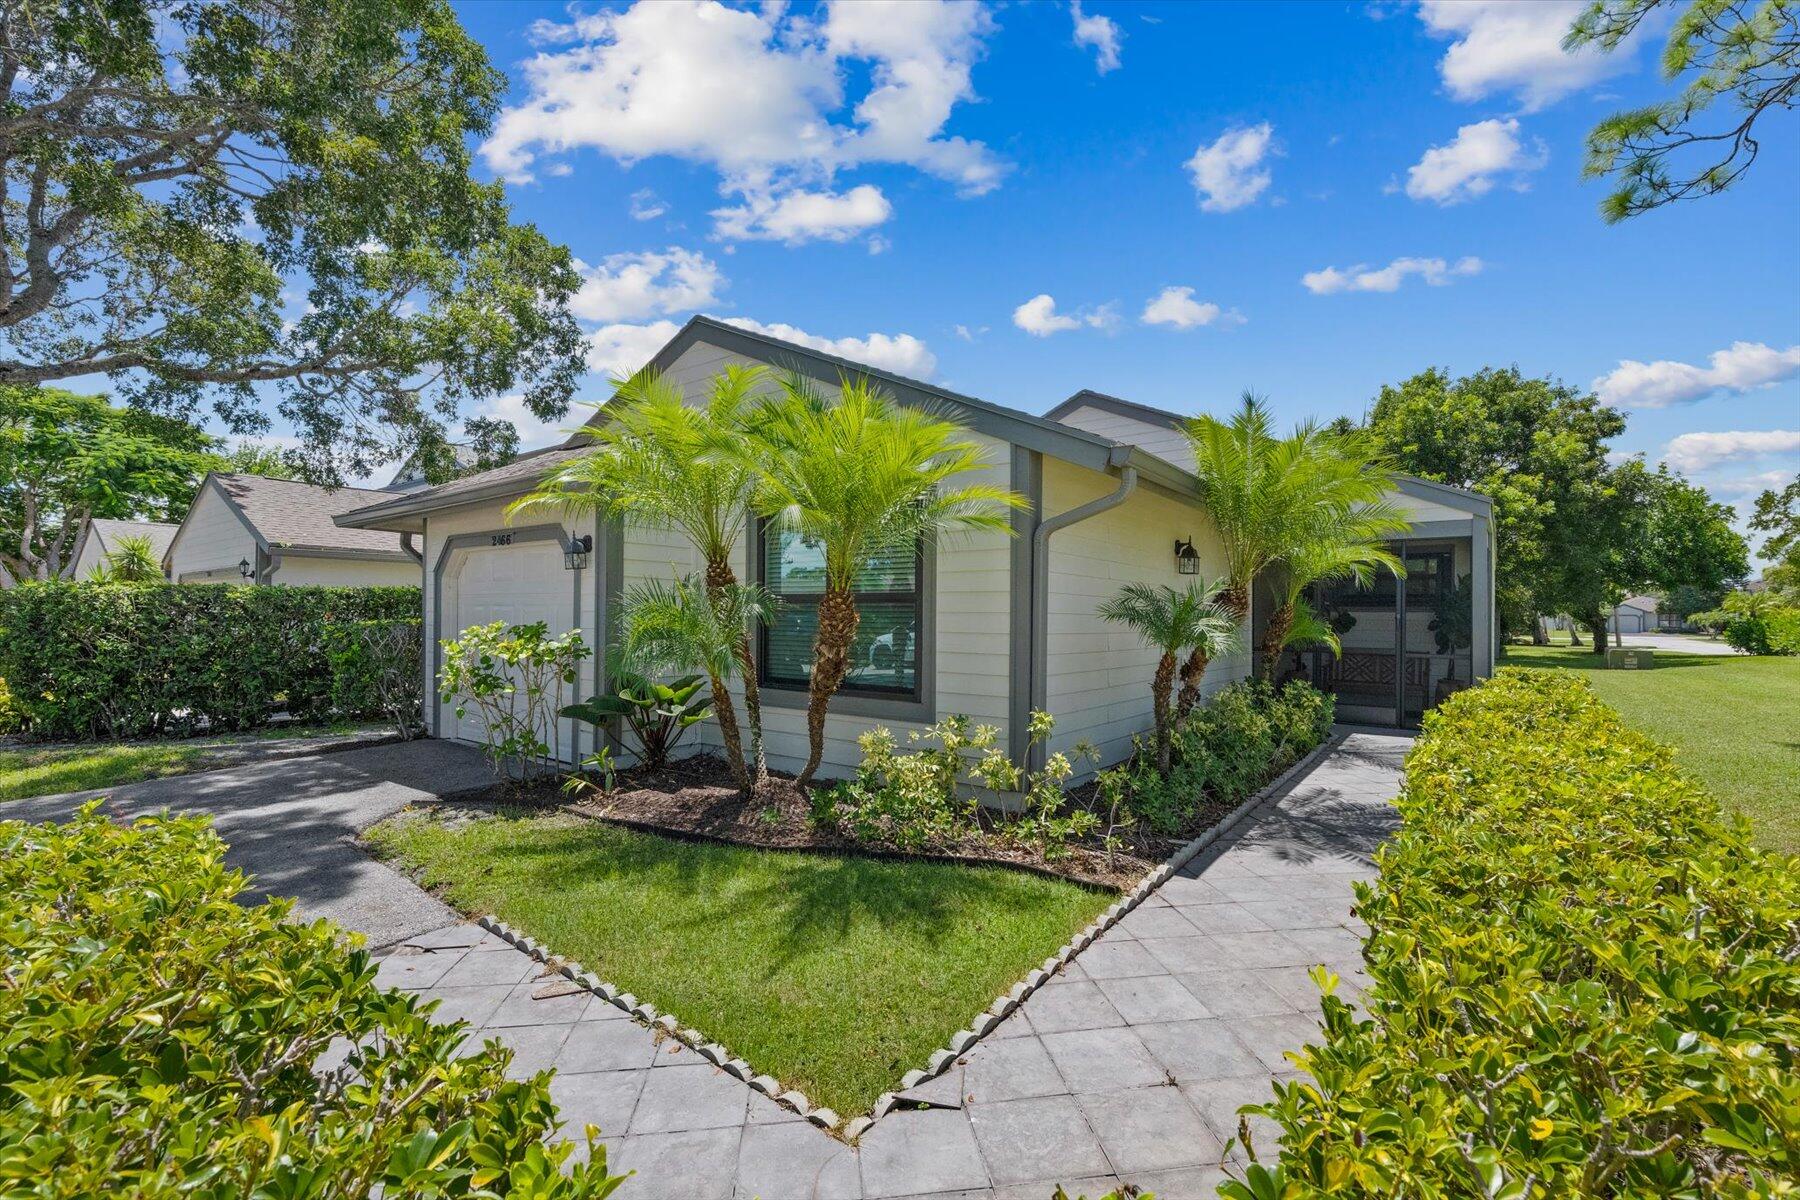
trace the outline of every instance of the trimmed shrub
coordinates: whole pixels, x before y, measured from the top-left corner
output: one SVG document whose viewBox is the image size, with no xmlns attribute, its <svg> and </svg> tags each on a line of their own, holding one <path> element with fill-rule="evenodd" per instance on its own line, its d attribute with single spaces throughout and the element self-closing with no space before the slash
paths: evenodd
<svg viewBox="0 0 1800 1200">
<path fill-rule="evenodd" d="M 1774 607 L 1752 612 L 1742 612 L 1725 616 L 1721 637 L 1730 645 L 1751 655 L 1789 655 L 1800 653 L 1800 609 Z"/>
<path fill-rule="evenodd" d="M 325 643 L 331 680 L 332 706 L 341 714 L 386 715 L 404 741 L 412 738 L 422 730 L 422 622 L 418 618 L 335 622 L 325 626 Z"/>
<path fill-rule="evenodd" d="M 298 720 L 316 720 L 332 712 L 332 673 L 324 646 L 327 628 L 335 622 L 419 618 L 421 593 L 414 587 L 330 588 L 221 585 L 99 585 L 68 581 L 29 582 L 0 593 L 0 677 L 8 681 L 23 730 L 36 737 L 117 738 L 185 732 L 204 722 L 219 730 L 257 728 L 282 709 Z M 342 714 L 353 718 L 386 714 L 364 710 Z"/>
<path fill-rule="evenodd" d="M 557 1126 L 545 1073 L 521 1082 L 504 1077 L 511 1053 L 496 1042 L 472 1054 L 460 1051 L 467 1025 L 434 1025 L 414 995 L 375 988 L 372 960 L 328 923 L 290 924 L 291 902 L 239 905 L 245 877 L 223 866 L 223 846 L 199 818 L 147 819 L 130 828 L 115 826 L 90 807 L 68 826 L 0 823 L 0 931 L 7 961 L 0 993 L 0 1193 L 39 1197 L 238 1197 L 495 1196 L 598 1200 L 622 1182 L 605 1171 L 605 1147 L 589 1137 L 591 1164 L 569 1166 L 570 1144 L 544 1141 Z"/>
<path fill-rule="evenodd" d="M 1280 1196 L 1764 1196 L 1793 1193 L 1800 1156 L 1800 862 L 1758 850 L 1741 821 L 1723 819 L 1710 796 L 1676 767 L 1670 750 L 1629 729 L 1574 675 L 1513 669 L 1435 709 L 1407 763 L 1400 834 L 1381 851 L 1379 882 L 1358 885 L 1358 914 L 1368 923 L 1366 1019 L 1332 994 L 1324 998 L 1324 1040 L 1296 1057 L 1313 1078 L 1277 1085 L 1273 1102 L 1253 1108 L 1284 1128 L 1279 1166 L 1257 1165 L 1224 1192 L 1238 1200 Z"/>
</svg>

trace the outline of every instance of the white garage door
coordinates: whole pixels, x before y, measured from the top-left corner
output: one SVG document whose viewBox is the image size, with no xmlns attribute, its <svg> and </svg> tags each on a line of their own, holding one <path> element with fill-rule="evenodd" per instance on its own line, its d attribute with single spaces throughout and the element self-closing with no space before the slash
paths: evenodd
<svg viewBox="0 0 1800 1200">
<path fill-rule="evenodd" d="M 443 582 L 444 619 L 440 624 L 440 636 L 450 640 L 469 627 L 499 621 L 514 625 L 543 621 L 554 638 L 575 627 L 572 593 L 574 574 L 564 569 L 562 546 L 553 540 L 538 540 L 507 545 L 454 550 Z M 449 737 L 480 741 L 483 732 L 481 720 L 472 707 L 459 721 L 453 702 L 443 708 L 443 733 Z M 570 745 L 569 731 L 566 725 L 562 737 L 565 753 Z"/>
</svg>

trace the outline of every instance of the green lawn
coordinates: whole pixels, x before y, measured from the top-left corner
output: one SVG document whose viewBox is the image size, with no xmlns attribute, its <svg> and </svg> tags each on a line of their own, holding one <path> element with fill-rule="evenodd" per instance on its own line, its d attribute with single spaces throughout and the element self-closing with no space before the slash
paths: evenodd
<svg viewBox="0 0 1800 1200">
<path fill-rule="evenodd" d="M 925 862 L 786 853 L 671 840 L 561 815 L 485 819 L 454 828 L 405 815 L 369 831 L 375 849 L 413 866 L 426 886 L 443 886 L 449 902 L 468 912 L 491 913 L 721 1043 L 750 1064 L 848 1117 L 866 1108 L 972 1019 L 1115 900 L 1116 896 L 1021 872 Z"/>
<path fill-rule="evenodd" d="M 1515 665 L 1577 670 L 1591 681 L 1597 693 L 1634 727 L 1676 748 L 1679 761 L 1707 785 L 1725 808 L 1749 818 L 1761 844 L 1791 853 L 1800 853 L 1800 657 L 1710 656 L 1657 652 L 1651 671 L 1604 669 L 1590 652 L 1562 647 L 1509 646 L 1504 660 Z"/>
<path fill-rule="evenodd" d="M 84 746 L 0 751 L 0 802 L 68 792 L 91 790 L 201 770 L 215 762 L 220 752 L 250 741 L 278 741 L 352 731 L 362 726 L 336 724 L 329 726 L 309 725 L 223 738 L 121 743 L 95 743 Z"/>
</svg>

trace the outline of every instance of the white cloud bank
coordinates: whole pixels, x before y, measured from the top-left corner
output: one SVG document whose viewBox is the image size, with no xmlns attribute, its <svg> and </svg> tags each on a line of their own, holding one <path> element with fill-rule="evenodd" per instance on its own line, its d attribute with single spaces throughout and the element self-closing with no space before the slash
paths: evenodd
<svg viewBox="0 0 1800 1200">
<path fill-rule="evenodd" d="M 1229 212 L 1252 204 L 1272 183 L 1272 174 L 1265 164 L 1268 157 L 1280 153 L 1274 144 L 1272 124 L 1264 122 L 1259 125 L 1230 129 L 1211 144 L 1201 145 L 1185 165 L 1192 175 L 1194 187 L 1201 197 L 1201 209 L 1211 212 Z"/>
<path fill-rule="evenodd" d="M 1800 430 L 1767 430 L 1757 431 L 1693 432 L 1680 435 L 1670 441 L 1663 452 L 1663 461 L 1675 469 L 1693 472 L 1702 471 L 1722 463 L 1779 454 L 1800 452 Z M 1777 478 L 1785 477 L 1785 473 L 1775 472 Z M 1769 478 L 1766 474 L 1755 478 L 1759 480 Z"/>
<path fill-rule="evenodd" d="M 1188 330 L 1218 323 L 1224 325 L 1241 324 L 1245 319 L 1235 311 L 1228 312 L 1215 303 L 1197 301 L 1193 298 L 1194 288 L 1182 286 L 1166 287 L 1148 302 L 1139 319 L 1145 324 L 1163 326 L 1179 330 Z"/>
<path fill-rule="evenodd" d="M 1120 67 L 1120 45 L 1123 34 L 1116 22 L 1105 16 L 1097 14 L 1084 14 L 1079 0 L 1072 0 L 1071 7 L 1074 41 L 1077 47 L 1094 49 L 1096 56 L 1096 70 L 1103 75 Z"/>
<path fill-rule="evenodd" d="M 645 324 L 616 323 L 604 326 L 589 335 L 588 365 L 590 370 L 610 378 L 628 377 L 644 366 L 679 330 L 680 326 L 673 321 L 663 320 Z"/>
<path fill-rule="evenodd" d="M 747 318 L 727 318 L 725 323 L 767 336 L 796 343 L 849 360 L 908 377 L 927 379 L 935 372 L 937 360 L 924 341 L 910 334 L 871 333 L 863 338 L 851 337 L 831 338 L 815 335 L 788 324 L 766 324 Z"/>
<path fill-rule="evenodd" d="M 1036 337 L 1048 337 L 1056 333 L 1087 327 L 1105 329 L 1117 324 L 1118 319 L 1110 304 L 1070 314 L 1058 313 L 1054 299 L 1049 293 L 1042 293 L 1024 302 L 1015 309 L 1012 316 L 1013 324 L 1020 329 Z"/>
<path fill-rule="evenodd" d="M 1587 0 L 1421 0 L 1417 13 L 1431 35 L 1452 41 L 1439 66 L 1447 92 L 1460 101 L 1477 101 L 1497 92 L 1513 92 L 1526 111 L 1536 111 L 1572 92 L 1631 68 L 1635 44 L 1628 44 L 1609 56 L 1589 47 L 1571 54 L 1560 45 L 1576 16 L 1587 6 Z"/>
<path fill-rule="evenodd" d="M 1800 344 L 1781 351 L 1762 343 L 1738 341 L 1728 348 L 1711 354 L 1706 368 L 1668 359 L 1648 363 L 1623 359 L 1617 368 L 1594 381 L 1591 388 L 1602 402 L 1621 408 L 1654 409 L 1696 401 L 1719 391 L 1743 393 L 1800 375 Z"/>
<path fill-rule="evenodd" d="M 812 240 L 847 241 L 887 221 L 892 213 L 892 206 L 878 187 L 862 184 L 843 193 L 797 189 L 778 196 L 763 192 L 749 194 L 744 204 L 713 210 L 716 236 L 726 240 L 777 240 L 793 246 Z"/>
<path fill-rule="evenodd" d="M 576 317 L 591 321 L 610 322 L 703 308 L 713 303 L 724 278 L 716 265 L 702 254 L 673 246 L 662 252 L 625 253 L 608 256 L 598 267 L 576 262 L 583 283 L 569 304 Z"/>
<path fill-rule="evenodd" d="M 1502 176 L 1511 176 L 1510 185 L 1522 189 L 1527 185 L 1524 175 L 1542 168 L 1547 161 L 1547 150 L 1540 140 L 1528 149 L 1521 140 L 1519 121 L 1491 119 L 1460 127 L 1456 136 L 1449 144 L 1429 148 L 1418 163 L 1409 169 L 1405 192 L 1412 199 L 1447 205 L 1463 202 L 1486 194 Z"/>
<path fill-rule="evenodd" d="M 1383 267 L 1373 268 L 1362 264 L 1342 269 L 1331 267 L 1303 274 L 1301 282 L 1312 294 L 1323 295 L 1351 292 L 1395 292 L 1409 277 L 1417 277 L 1432 286 L 1445 286 L 1455 278 L 1477 275 L 1485 264 L 1476 256 L 1465 256 L 1452 263 L 1442 258 L 1399 257 Z"/>
</svg>

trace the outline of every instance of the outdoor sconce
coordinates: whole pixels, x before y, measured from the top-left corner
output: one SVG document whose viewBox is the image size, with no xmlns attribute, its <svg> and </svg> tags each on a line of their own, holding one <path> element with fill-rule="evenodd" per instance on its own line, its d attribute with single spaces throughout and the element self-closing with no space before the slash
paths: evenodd
<svg viewBox="0 0 1800 1200">
<path fill-rule="evenodd" d="M 1174 544 L 1174 551 L 1178 573 L 1182 575 L 1198 575 L 1199 563 L 1199 558 L 1191 539 L 1183 540 L 1177 539 Z"/>
<path fill-rule="evenodd" d="M 592 547 L 592 536 L 583 534 L 570 540 L 565 552 L 565 569 L 578 570 L 587 567 Z"/>
<path fill-rule="evenodd" d="M 241 559 L 239 565 L 240 575 L 247 584 L 254 580 L 255 569 L 252 563 L 247 559 Z"/>
</svg>

